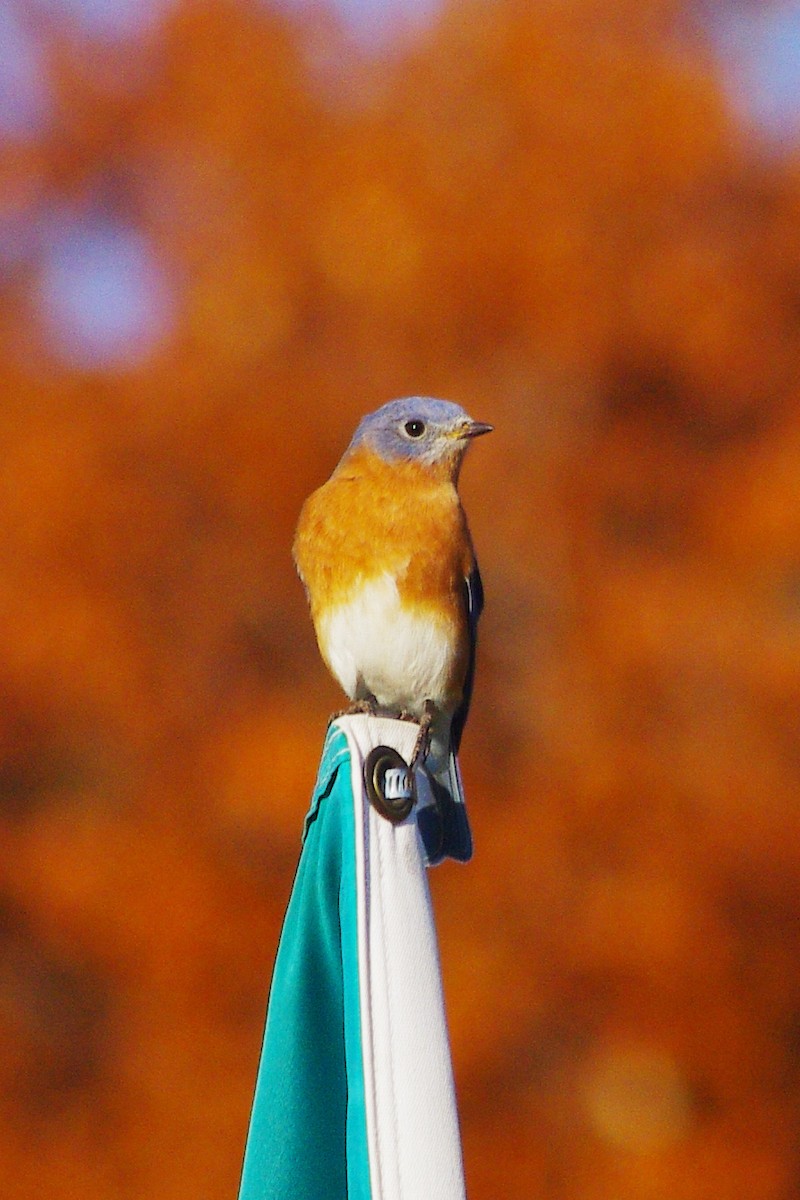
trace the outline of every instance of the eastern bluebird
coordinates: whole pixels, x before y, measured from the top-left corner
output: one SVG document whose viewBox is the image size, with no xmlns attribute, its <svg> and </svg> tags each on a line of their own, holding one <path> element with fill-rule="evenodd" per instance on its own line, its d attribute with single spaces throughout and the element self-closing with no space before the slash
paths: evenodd
<svg viewBox="0 0 800 1200">
<path fill-rule="evenodd" d="M 456 488 L 464 452 L 474 437 L 491 431 L 492 426 L 472 420 L 460 406 L 437 399 L 414 397 L 392 401 L 363 418 L 331 478 L 308 498 L 302 510 L 294 543 L 294 559 L 306 590 L 322 657 L 354 705 L 351 711 L 380 710 L 417 719 L 421 725 L 413 766 L 424 760 L 436 801 L 458 814 L 455 857 L 469 858 L 471 845 L 457 758 L 473 686 L 477 624 L 483 604 L 482 584 L 464 512 Z"/>
</svg>

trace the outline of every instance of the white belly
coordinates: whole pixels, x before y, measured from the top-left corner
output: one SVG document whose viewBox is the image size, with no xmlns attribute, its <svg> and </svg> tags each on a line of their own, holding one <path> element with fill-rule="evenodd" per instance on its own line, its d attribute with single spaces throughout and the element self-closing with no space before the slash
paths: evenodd
<svg viewBox="0 0 800 1200">
<path fill-rule="evenodd" d="M 432 699 L 438 706 L 445 705 L 454 663 L 455 651 L 453 632 L 446 621 L 438 621 L 430 616 L 419 617 L 403 609 L 394 576 L 385 574 L 365 584 L 354 599 L 334 609 L 319 620 L 317 632 L 322 652 L 332 672 L 350 699 L 363 698 L 370 692 L 382 706 L 419 714 L 425 699 Z"/>
</svg>

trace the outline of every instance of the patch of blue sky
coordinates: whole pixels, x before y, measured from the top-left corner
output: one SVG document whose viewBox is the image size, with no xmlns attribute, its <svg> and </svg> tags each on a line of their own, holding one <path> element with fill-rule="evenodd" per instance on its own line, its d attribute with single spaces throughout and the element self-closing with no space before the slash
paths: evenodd
<svg viewBox="0 0 800 1200">
<path fill-rule="evenodd" d="M 167 276 L 150 242 L 137 230 L 104 214 L 78 217 L 61 213 L 51 217 L 44 235 L 34 299 L 48 347 L 65 365 L 82 370 L 127 370 L 144 362 L 167 340 L 175 324 L 175 298 Z"/>
<path fill-rule="evenodd" d="M 320 9 L 329 11 L 338 18 L 347 33 L 357 42 L 366 48 L 380 48 L 396 37 L 415 33 L 429 24 L 441 8 L 443 0 L 320 0 L 261 0 L 265 5 L 306 16 Z"/>
<path fill-rule="evenodd" d="M 0 0 L 0 138 L 22 140 L 35 136 L 46 123 L 51 105 L 47 68 L 43 47 L 24 20 L 19 6 L 11 0 Z"/>
<path fill-rule="evenodd" d="M 795 140 L 800 132 L 800 1 L 784 0 L 757 4 L 737 3 L 709 6 L 706 10 L 707 25 L 721 60 L 726 90 L 732 104 L 744 121 L 770 142 L 780 146 Z"/>
<path fill-rule="evenodd" d="M 36 0 L 37 6 L 54 20 L 65 22 L 90 39 L 113 44 L 135 39 L 154 31 L 177 0 Z"/>
</svg>

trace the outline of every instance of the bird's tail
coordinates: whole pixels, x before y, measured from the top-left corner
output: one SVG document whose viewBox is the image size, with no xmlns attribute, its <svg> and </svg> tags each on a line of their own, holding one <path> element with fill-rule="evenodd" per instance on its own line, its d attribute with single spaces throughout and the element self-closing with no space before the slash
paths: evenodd
<svg viewBox="0 0 800 1200">
<path fill-rule="evenodd" d="M 434 865 L 449 857 L 461 862 L 468 862 L 472 855 L 472 838 L 467 814 L 459 764 L 455 753 L 450 747 L 443 760 L 433 761 L 418 773 L 424 776 L 424 782 L 418 778 L 418 800 L 417 821 L 429 864 Z"/>
</svg>

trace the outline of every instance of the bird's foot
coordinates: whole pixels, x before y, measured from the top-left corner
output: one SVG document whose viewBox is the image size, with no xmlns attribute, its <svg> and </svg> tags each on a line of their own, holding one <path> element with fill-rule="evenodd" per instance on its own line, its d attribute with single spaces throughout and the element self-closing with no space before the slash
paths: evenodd
<svg viewBox="0 0 800 1200">
<path fill-rule="evenodd" d="M 431 728 L 436 709 L 432 700 L 425 700 L 421 715 L 417 718 L 419 725 L 419 729 L 412 756 L 410 765 L 412 772 L 424 763 L 430 748 Z"/>
<path fill-rule="evenodd" d="M 352 703 L 347 707 L 332 714 L 330 720 L 333 721 L 340 717 L 354 715 L 361 715 L 365 714 L 376 717 L 378 708 L 376 698 L 371 696 L 366 698 L 357 700 Z"/>
</svg>

